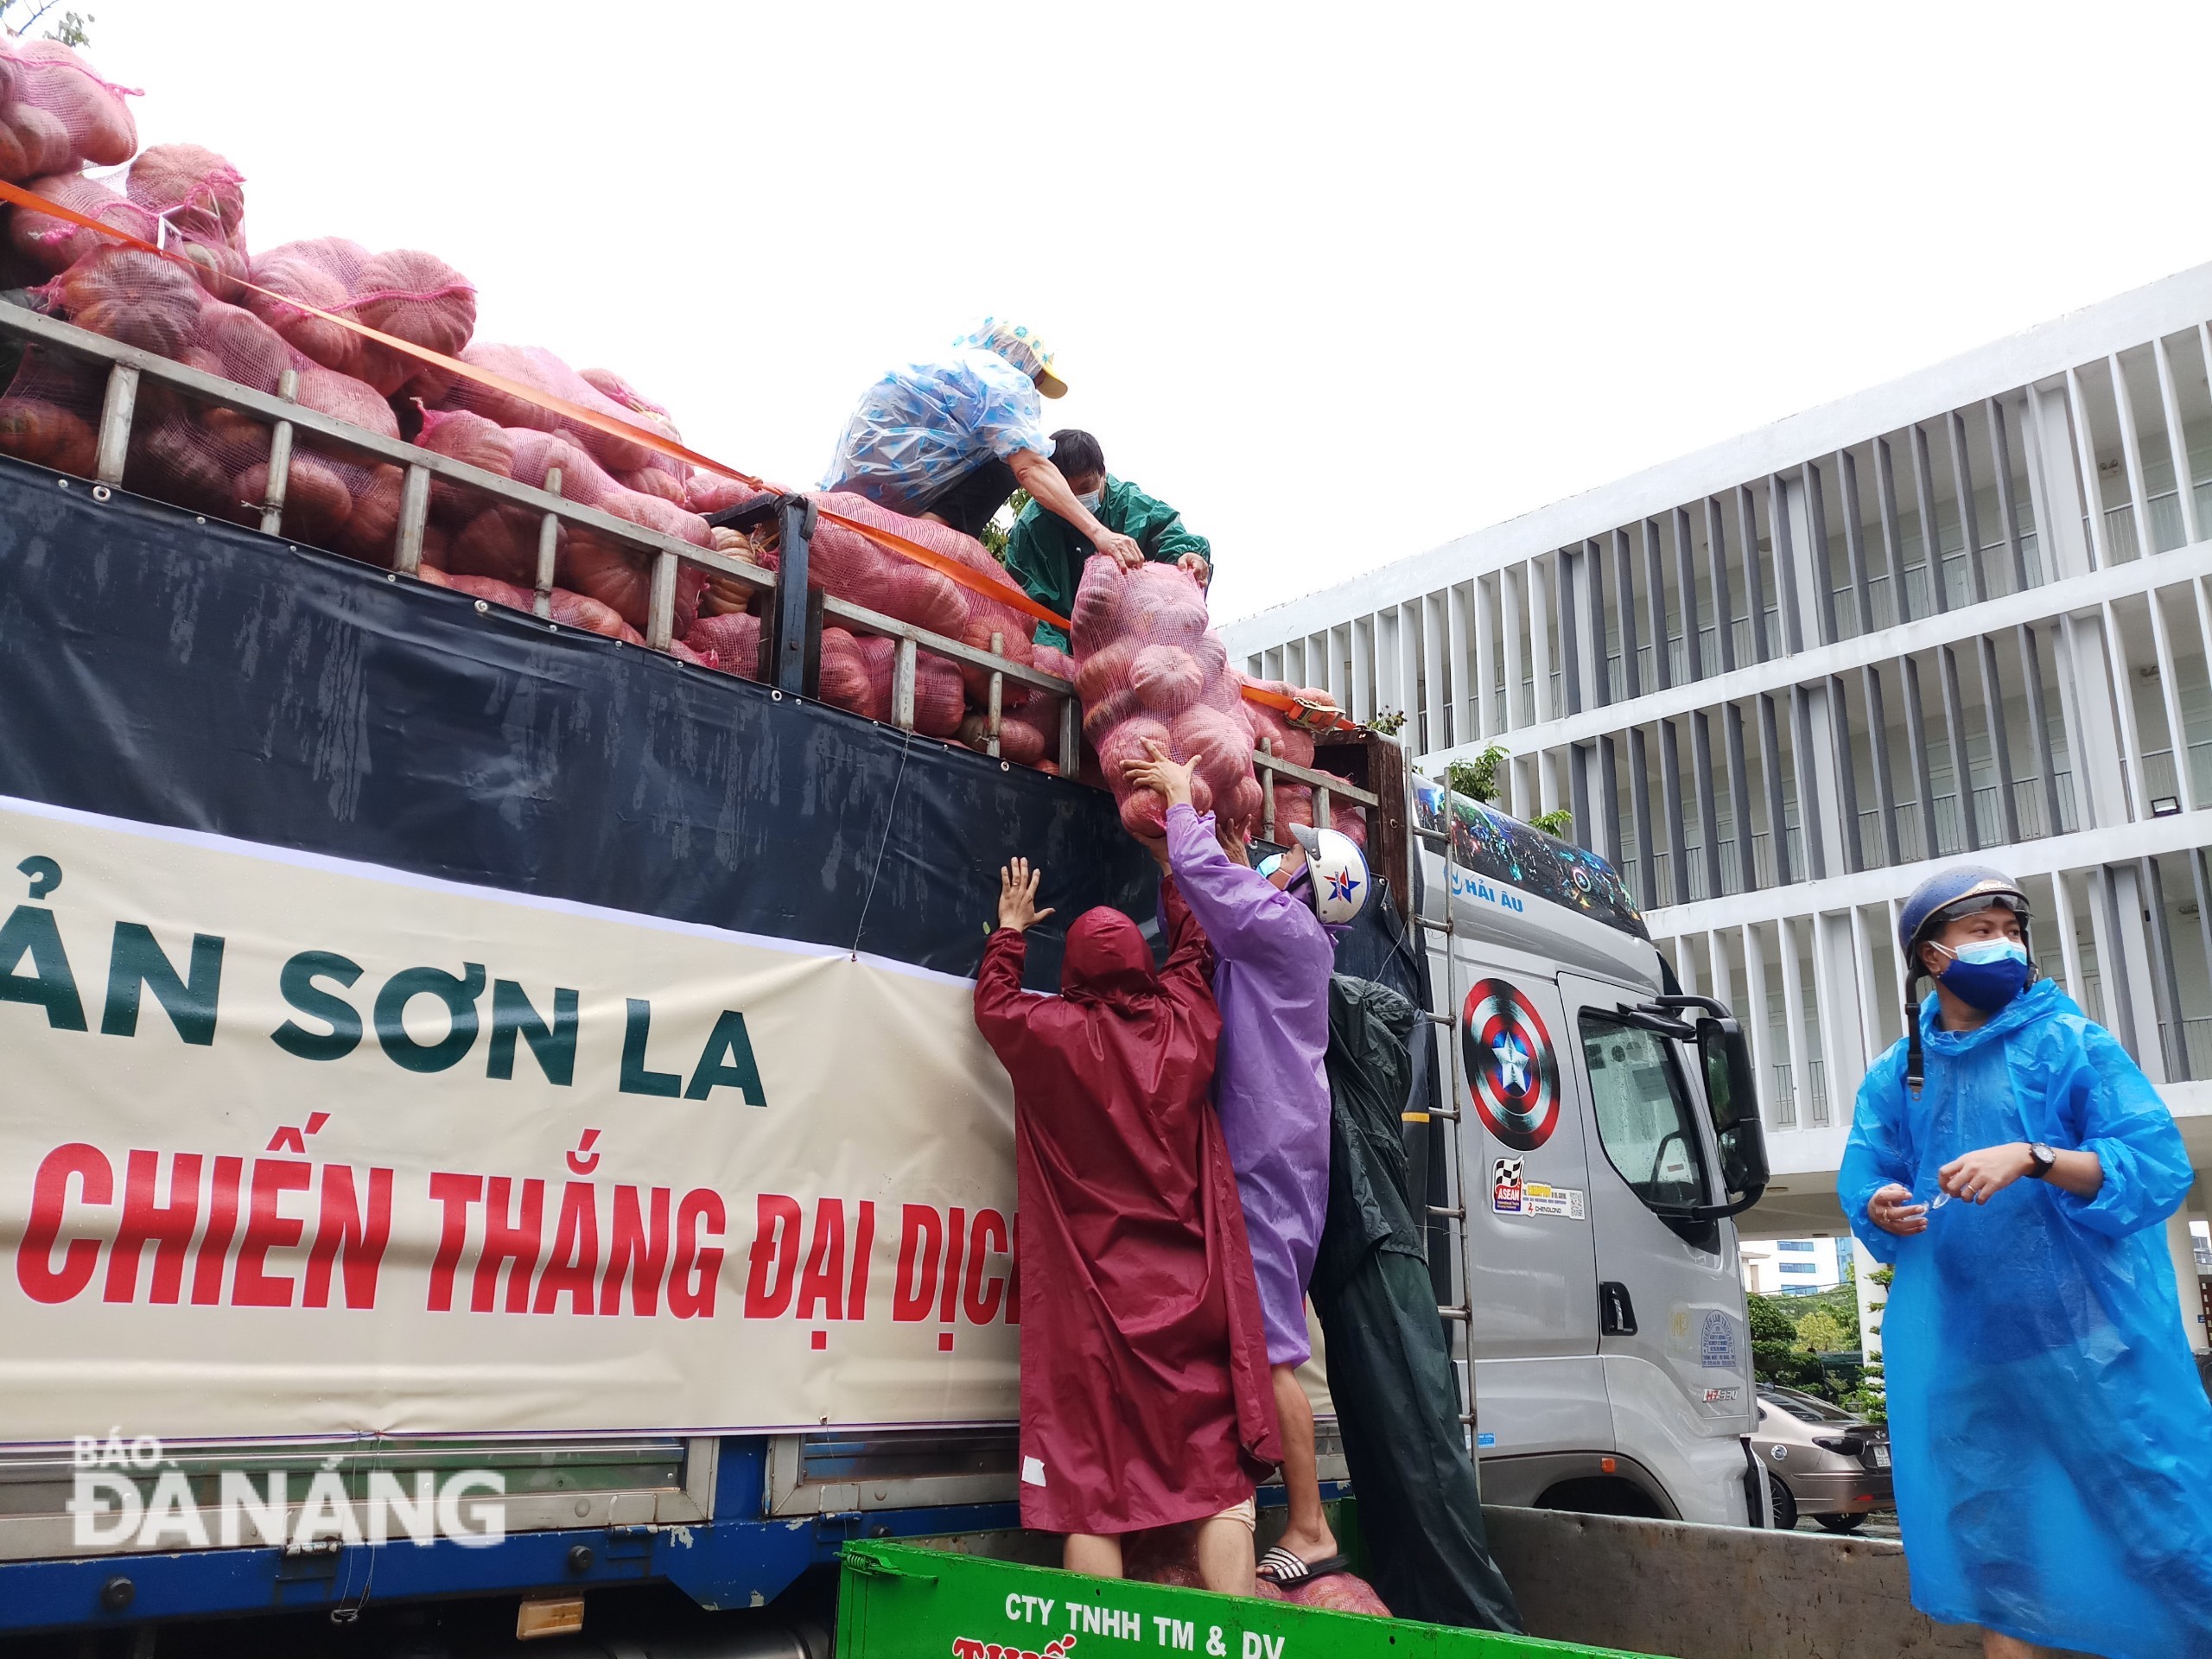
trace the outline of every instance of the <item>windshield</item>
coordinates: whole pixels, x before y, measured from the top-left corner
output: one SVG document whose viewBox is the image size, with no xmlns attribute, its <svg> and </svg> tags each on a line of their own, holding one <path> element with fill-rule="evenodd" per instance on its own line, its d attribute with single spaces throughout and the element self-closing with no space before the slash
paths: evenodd
<svg viewBox="0 0 2212 1659">
<path fill-rule="evenodd" d="M 1853 1423 L 1862 1421 L 1851 1414 L 1810 1396 L 1792 1390 L 1773 1389 L 1760 1390 L 1760 1399 L 1808 1423 Z"/>
</svg>

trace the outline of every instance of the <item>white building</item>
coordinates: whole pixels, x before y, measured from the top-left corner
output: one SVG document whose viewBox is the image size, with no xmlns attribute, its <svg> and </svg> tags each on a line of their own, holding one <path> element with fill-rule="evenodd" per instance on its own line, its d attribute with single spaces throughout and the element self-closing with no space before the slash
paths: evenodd
<svg viewBox="0 0 2212 1659">
<path fill-rule="evenodd" d="M 1865 1066 L 1904 1030 L 1895 909 L 1913 886 L 1943 863 L 1972 857 L 2012 872 L 2032 897 L 2039 963 L 2120 1039 L 2164 1092 L 2200 1170 L 2212 1166 L 2212 266 L 2206 266 L 1241 620 L 1224 631 L 1250 673 L 1326 687 L 1357 715 L 1407 710 L 1406 738 L 1427 772 L 1495 742 L 1510 751 L 1509 810 L 1573 809 L 1573 836 L 1619 866 L 1686 988 L 1725 998 L 1746 1018 L 1765 1083 L 1776 1185 L 1746 1224 L 1772 1237 L 1838 1231 L 1834 1173 Z M 2188 1225 L 2169 1230 L 2194 1338 L 2203 1344 Z M 2188 1213 L 2208 1214 L 2201 1180 Z"/>
<path fill-rule="evenodd" d="M 1802 1294 L 1835 1288 L 1843 1282 L 1844 1264 L 1851 1259 L 1851 1245 L 1845 1238 L 1829 1237 L 1745 1240 L 1739 1247 L 1746 1290 L 1754 1294 L 1774 1295 Z"/>
</svg>

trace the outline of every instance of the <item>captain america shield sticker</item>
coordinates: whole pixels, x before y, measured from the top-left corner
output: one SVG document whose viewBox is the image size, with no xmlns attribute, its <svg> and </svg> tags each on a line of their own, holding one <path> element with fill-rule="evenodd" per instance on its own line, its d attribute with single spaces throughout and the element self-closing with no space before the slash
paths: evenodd
<svg viewBox="0 0 2212 1659">
<path fill-rule="evenodd" d="M 1559 1071 L 1551 1039 L 1535 1008 L 1521 991 L 1503 979 L 1489 978 L 1474 983 L 1465 1001 L 1460 1025 L 1465 1064 L 1473 1102 L 1484 1124 L 1498 1141 L 1518 1152 L 1533 1152 L 1545 1144 L 1557 1125 L 1561 1097 Z"/>
</svg>

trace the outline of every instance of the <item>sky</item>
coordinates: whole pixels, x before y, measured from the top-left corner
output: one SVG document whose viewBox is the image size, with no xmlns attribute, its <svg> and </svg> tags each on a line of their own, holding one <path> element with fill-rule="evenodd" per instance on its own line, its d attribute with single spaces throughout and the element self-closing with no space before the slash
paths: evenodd
<svg viewBox="0 0 2212 1659">
<path fill-rule="evenodd" d="M 579 366 L 613 367 L 671 410 L 694 448 L 795 487 L 817 482 L 854 400 L 887 367 L 938 348 L 987 314 L 1026 320 L 1055 350 L 1071 391 L 1046 416 L 1098 435 L 1114 471 L 1172 502 L 1217 548 L 1216 620 L 1230 620 L 2212 258 L 2202 188 L 2212 7 L 2196 4 L 1494 5 L 812 3 L 586 6 L 464 0 L 408 9 L 91 0 L 95 67 L 133 87 L 143 141 L 205 143 L 243 170 L 252 246 L 324 234 L 438 253 L 480 289 L 479 339 L 545 346 Z"/>
</svg>

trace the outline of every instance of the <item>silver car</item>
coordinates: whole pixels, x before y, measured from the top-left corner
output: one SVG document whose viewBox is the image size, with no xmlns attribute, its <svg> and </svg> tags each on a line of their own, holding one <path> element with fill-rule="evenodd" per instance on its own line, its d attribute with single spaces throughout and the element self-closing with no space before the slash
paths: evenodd
<svg viewBox="0 0 2212 1659">
<path fill-rule="evenodd" d="M 1793 1529 L 1800 1515 L 1809 1515 L 1827 1531 L 1847 1534 L 1862 1524 L 1868 1512 L 1893 1507 L 1891 1450 L 1886 1431 L 1827 1402 L 1794 1389 L 1763 1384 L 1757 1390 L 1759 1422 L 1751 1442 L 1769 1473 L 1775 1526 Z"/>
</svg>

